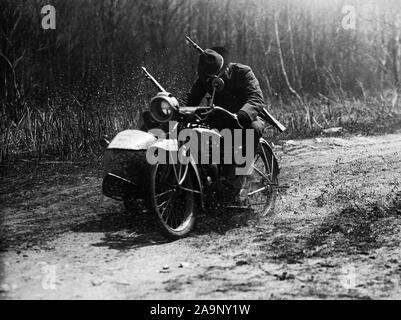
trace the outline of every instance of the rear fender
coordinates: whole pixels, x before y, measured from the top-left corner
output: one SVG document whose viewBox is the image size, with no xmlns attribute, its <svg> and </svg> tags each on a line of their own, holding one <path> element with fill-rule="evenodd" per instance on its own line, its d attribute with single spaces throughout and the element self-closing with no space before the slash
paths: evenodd
<svg viewBox="0 0 401 320">
<path fill-rule="evenodd" d="M 278 162 L 272 148 L 268 142 L 263 138 L 260 138 L 259 143 L 264 146 L 270 151 L 273 156 L 274 160 L 274 166 L 277 171 L 278 175 L 280 172 L 280 168 L 278 164 Z"/>
<path fill-rule="evenodd" d="M 272 147 L 270 145 L 264 138 L 260 138 L 259 142 L 262 146 L 263 145 L 270 150 L 271 153 L 274 154 L 273 151 Z"/>
</svg>

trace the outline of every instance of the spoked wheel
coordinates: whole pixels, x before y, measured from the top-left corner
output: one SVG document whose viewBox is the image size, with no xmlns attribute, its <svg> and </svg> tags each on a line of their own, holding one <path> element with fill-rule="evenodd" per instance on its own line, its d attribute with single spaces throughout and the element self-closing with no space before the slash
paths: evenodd
<svg viewBox="0 0 401 320">
<path fill-rule="evenodd" d="M 195 190 L 196 183 L 194 178 L 188 165 L 176 164 L 157 164 L 151 169 L 150 182 L 150 188 L 148 198 L 149 209 L 155 214 L 157 222 L 164 234 L 170 238 L 175 239 L 181 238 L 187 236 L 189 232 L 193 229 L 197 210 L 199 190 Z"/>
<path fill-rule="evenodd" d="M 277 195 L 278 175 L 278 166 L 276 158 L 268 146 L 266 142 L 261 142 L 256 152 L 254 162 L 244 184 L 244 187 L 241 191 L 240 197 L 245 201 L 248 207 L 261 216 L 265 216 L 269 214 L 273 213 L 274 208 Z"/>
</svg>

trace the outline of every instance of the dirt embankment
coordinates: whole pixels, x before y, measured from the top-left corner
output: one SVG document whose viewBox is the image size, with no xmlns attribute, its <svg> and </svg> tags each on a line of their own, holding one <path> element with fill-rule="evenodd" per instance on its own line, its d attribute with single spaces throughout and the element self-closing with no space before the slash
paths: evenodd
<svg viewBox="0 0 401 320">
<path fill-rule="evenodd" d="M 169 243 L 149 226 L 149 217 L 143 214 L 134 216 L 125 213 L 122 204 L 103 197 L 100 190 L 101 179 L 99 170 L 62 164 L 40 164 L 27 170 L 26 166 L 3 167 L 0 191 L 1 213 L 1 275 L 0 298 L 62 298 L 70 299 L 91 298 L 168 299 L 255 298 L 269 299 L 316 298 L 401 298 L 401 161 L 401 133 L 376 137 L 324 138 L 289 142 L 275 148 L 281 163 L 281 181 L 292 186 L 278 198 L 275 215 L 261 220 L 243 213 L 223 213 L 219 216 L 199 216 L 197 228 L 189 238 Z"/>
</svg>

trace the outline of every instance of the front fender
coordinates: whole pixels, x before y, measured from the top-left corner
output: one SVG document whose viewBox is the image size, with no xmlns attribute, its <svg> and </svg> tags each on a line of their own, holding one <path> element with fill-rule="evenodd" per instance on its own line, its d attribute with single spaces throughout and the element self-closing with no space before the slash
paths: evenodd
<svg viewBox="0 0 401 320">
<path fill-rule="evenodd" d="M 190 164 L 192 172 L 196 178 L 200 193 L 199 199 L 202 210 L 204 210 L 204 204 L 203 191 L 203 187 L 201 177 L 196 163 L 192 156 L 191 156 L 189 164 Z"/>
<path fill-rule="evenodd" d="M 204 209 L 203 187 L 201 178 L 196 161 L 192 155 L 190 155 L 188 163 L 189 167 L 190 165 L 191 174 L 193 174 L 196 179 L 199 193 L 199 198 L 202 209 Z M 168 152 L 177 152 L 179 151 L 179 147 L 178 140 L 174 139 L 159 139 L 148 148 L 156 149 L 160 149 L 164 150 Z"/>
<path fill-rule="evenodd" d="M 154 148 L 163 149 L 161 150 L 176 152 L 179 150 L 178 141 L 177 139 L 158 139 L 158 140 L 151 144 L 149 147 Z"/>
</svg>

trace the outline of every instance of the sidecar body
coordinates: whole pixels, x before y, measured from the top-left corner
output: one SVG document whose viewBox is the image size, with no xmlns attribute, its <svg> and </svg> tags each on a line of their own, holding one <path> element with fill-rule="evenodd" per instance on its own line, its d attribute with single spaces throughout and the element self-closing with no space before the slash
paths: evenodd
<svg viewBox="0 0 401 320">
<path fill-rule="evenodd" d="M 117 200 L 122 200 L 129 193 L 141 191 L 142 175 L 146 172 L 148 165 L 146 162 L 146 150 L 157 141 L 156 137 L 150 133 L 138 130 L 126 130 L 117 134 L 107 147 L 104 156 L 104 175 L 102 188 L 104 195 Z"/>
<path fill-rule="evenodd" d="M 138 130 L 126 130 L 117 134 L 107 147 L 104 156 L 104 175 L 102 187 L 104 195 L 117 200 L 122 200 L 134 194 L 139 198 L 143 198 L 144 194 L 146 190 L 145 186 L 150 176 L 149 174 L 153 164 L 148 163 L 147 152 L 149 148 L 170 152 L 178 150 L 178 141 L 175 139 L 158 139 L 151 133 Z M 189 164 L 191 168 L 190 172 L 195 175 L 198 182 L 197 190 L 202 190 L 202 184 L 196 163 L 192 158 Z M 201 194 L 201 205 L 203 205 L 203 199 Z"/>
</svg>

